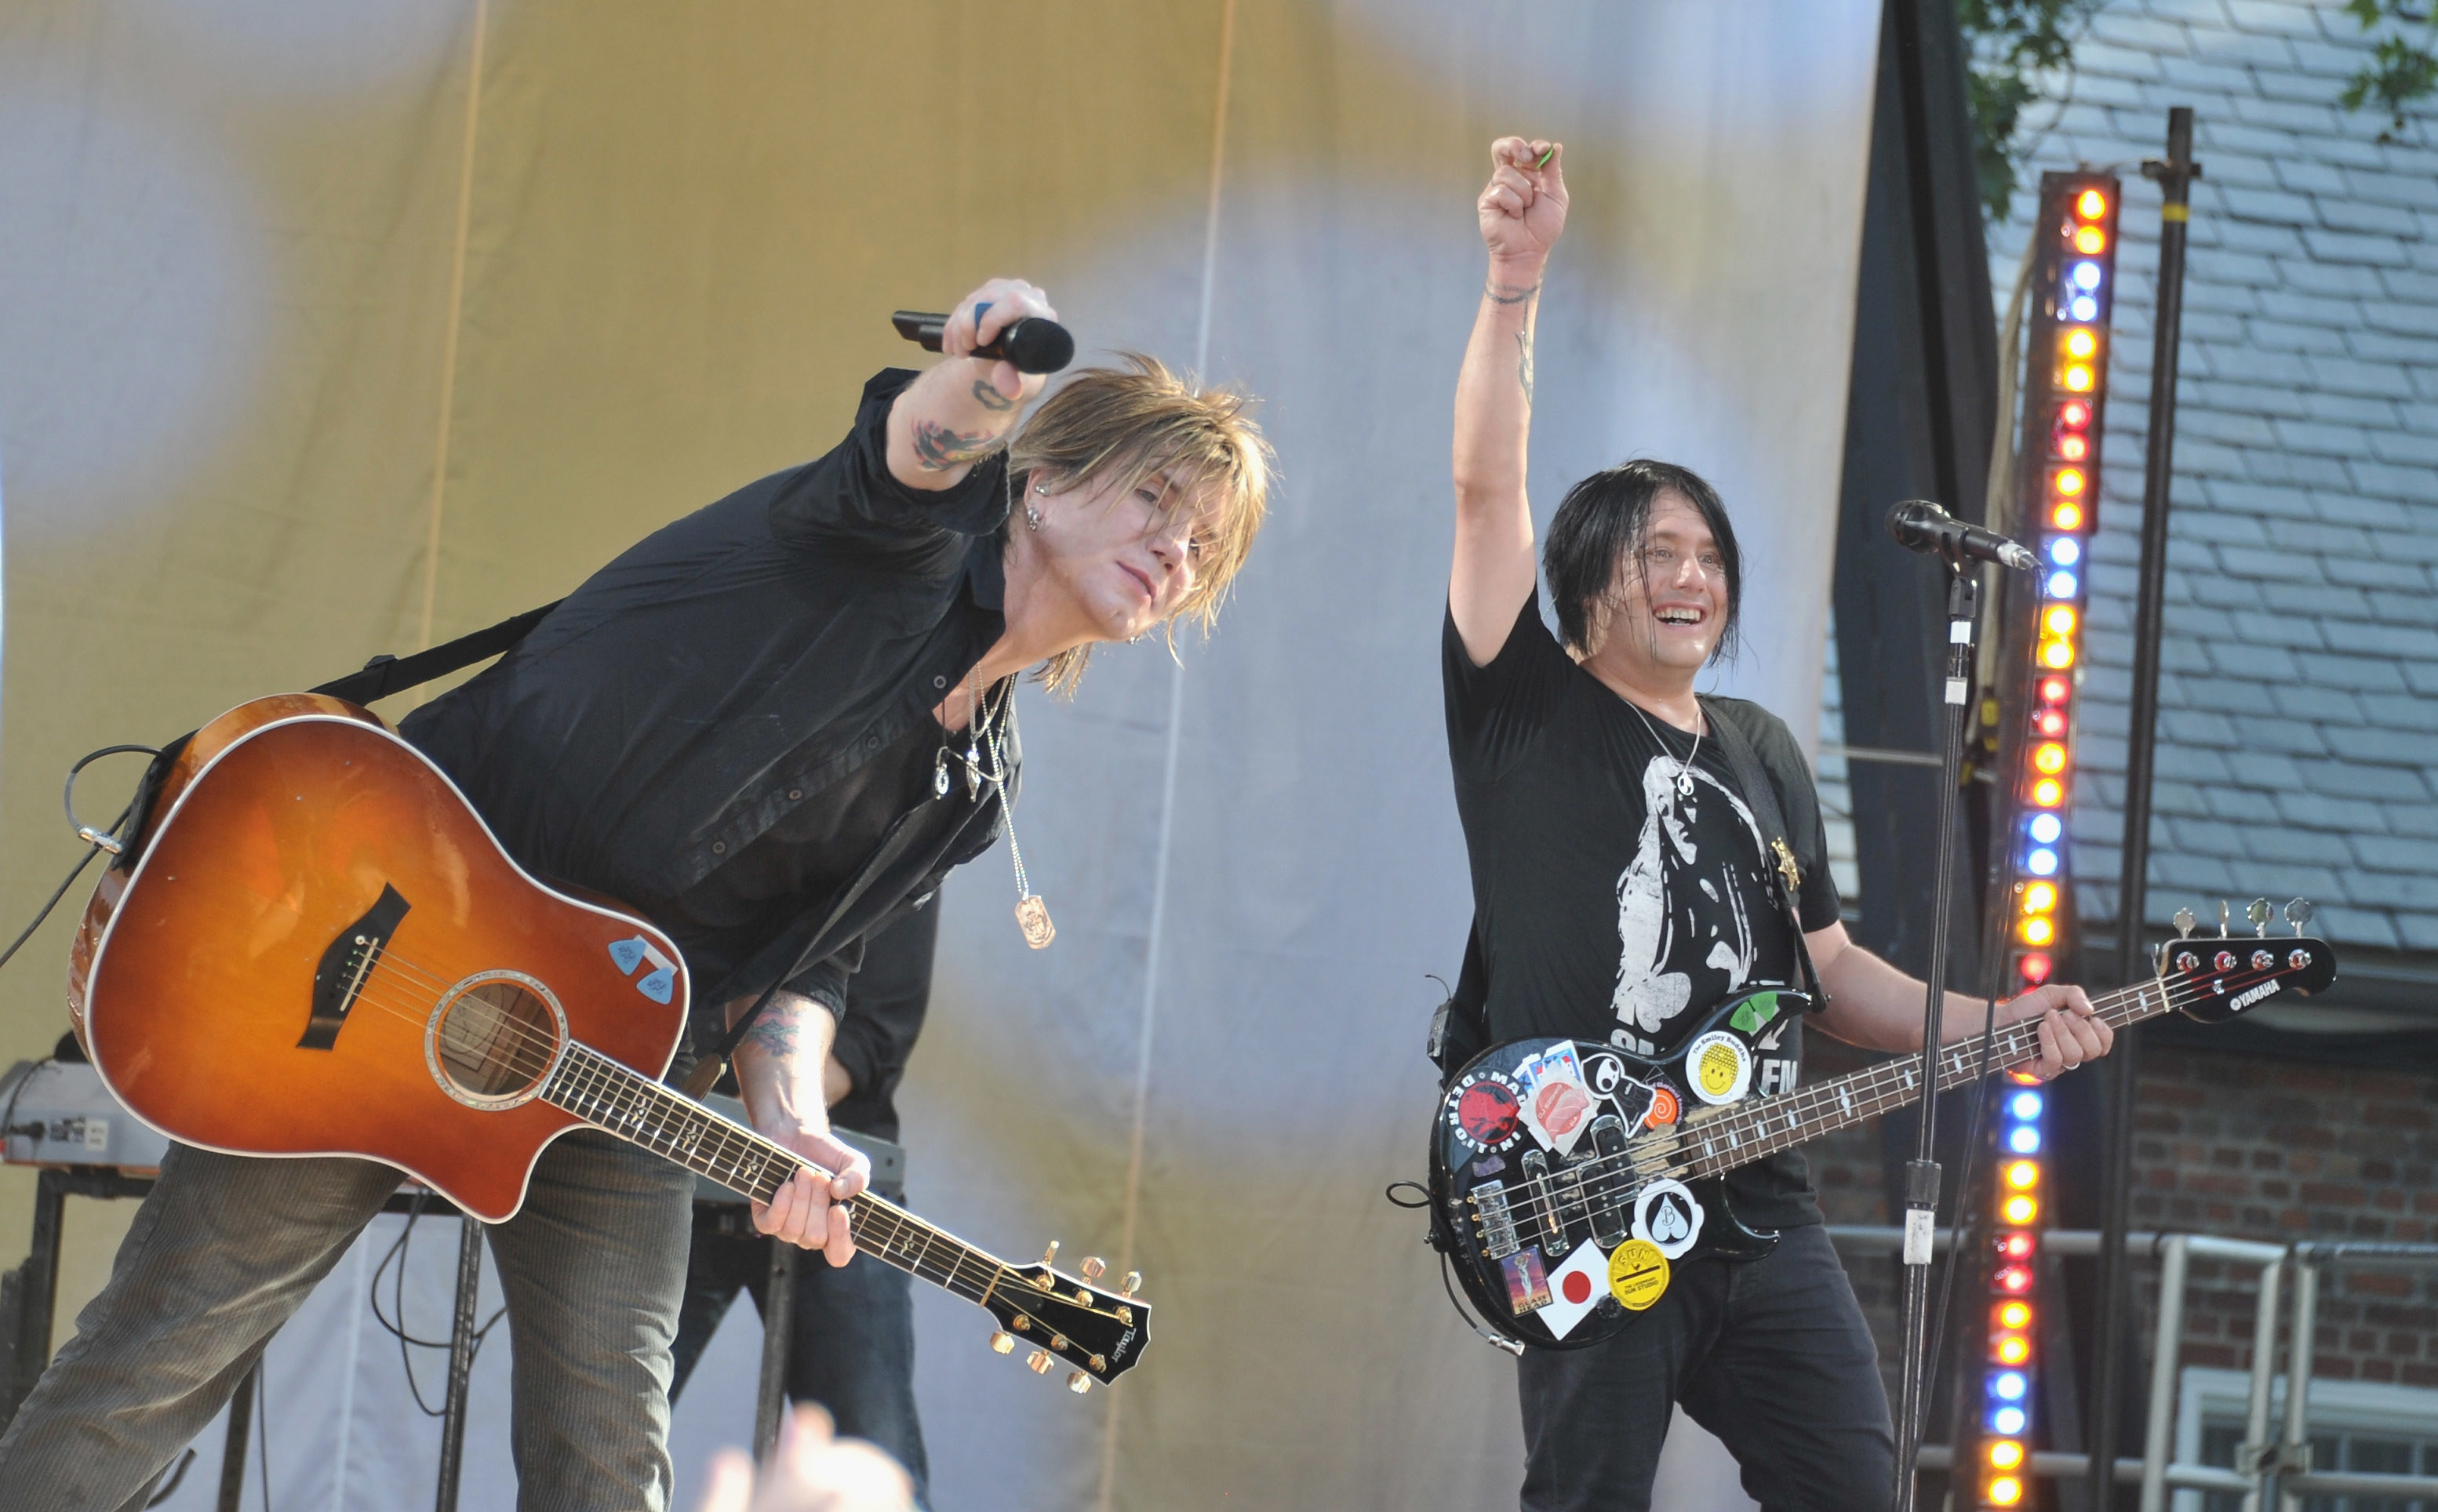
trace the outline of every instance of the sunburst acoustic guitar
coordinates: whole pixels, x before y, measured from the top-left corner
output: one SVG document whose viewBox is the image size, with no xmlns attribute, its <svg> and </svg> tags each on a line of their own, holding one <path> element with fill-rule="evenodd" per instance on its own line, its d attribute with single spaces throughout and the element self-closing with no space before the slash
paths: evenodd
<svg viewBox="0 0 2438 1512">
<path fill-rule="evenodd" d="M 598 1129 L 761 1201 L 811 1162 L 661 1083 L 687 1015 L 688 981 L 679 947 L 642 918 L 549 888 L 520 869 L 446 776 L 367 711 L 321 694 L 283 694 L 245 703 L 198 730 L 163 777 L 136 847 L 102 878 L 72 947 L 68 1000 L 74 1028 L 111 1091 L 137 1116 L 176 1140 L 226 1152 L 268 1156 L 357 1155 L 397 1166 L 484 1222 L 503 1222 L 521 1208 L 533 1167 L 550 1141 L 579 1127 Z M 1043 1264 L 1015 1266 L 868 1192 L 847 1204 L 857 1245 L 879 1259 L 987 1309 L 999 1322 L 999 1353 L 1027 1343 L 1036 1374 L 1065 1359 L 1077 1392 L 1131 1369 L 1147 1345 L 1150 1306 L 1133 1295 L 1134 1277 L 1115 1295 Z"/>
</svg>

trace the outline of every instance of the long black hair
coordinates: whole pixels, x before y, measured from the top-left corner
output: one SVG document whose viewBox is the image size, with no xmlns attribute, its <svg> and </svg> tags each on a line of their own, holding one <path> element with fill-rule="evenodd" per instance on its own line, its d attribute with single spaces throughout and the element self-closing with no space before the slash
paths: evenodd
<svg viewBox="0 0 2438 1512">
<path fill-rule="evenodd" d="M 1629 561 L 1640 570 L 1652 508 L 1663 493 L 1680 496 L 1697 512 L 1710 531 L 1723 565 L 1726 581 L 1726 616 L 1712 655 L 1716 659 L 1729 654 L 1738 631 L 1742 583 L 1740 549 L 1724 507 L 1715 488 L 1687 467 L 1649 459 L 1634 459 L 1584 478 L 1568 490 L 1553 518 L 1542 559 L 1563 642 L 1581 653 L 1590 650 L 1596 618 L 1616 586 L 1617 571 Z"/>
</svg>

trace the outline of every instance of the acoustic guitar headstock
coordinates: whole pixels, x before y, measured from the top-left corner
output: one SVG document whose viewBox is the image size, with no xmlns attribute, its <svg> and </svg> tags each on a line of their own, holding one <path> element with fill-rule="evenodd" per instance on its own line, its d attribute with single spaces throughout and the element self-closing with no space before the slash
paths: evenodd
<svg viewBox="0 0 2438 1512">
<path fill-rule="evenodd" d="M 1039 1265 L 1008 1267 L 983 1304 L 1001 1324 L 989 1342 L 995 1352 L 1013 1355 L 1020 1343 L 1033 1345 L 1025 1362 L 1035 1374 L 1047 1374 L 1055 1359 L 1076 1367 L 1068 1378 L 1069 1389 L 1081 1395 L 1096 1380 L 1105 1385 L 1138 1363 L 1148 1341 L 1149 1304 L 1135 1297 L 1141 1281 L 1140 1273 L 1129 1273 L 1115 1294 L 1056 1271 L 1051 1264 L 1059 1245 L 1052 1240 Z M 1086 1278 L 1097 1279 L 1106 1268 L 1098 1257 L 1086 1257 L 1081 1267 Z"/>
</svg>

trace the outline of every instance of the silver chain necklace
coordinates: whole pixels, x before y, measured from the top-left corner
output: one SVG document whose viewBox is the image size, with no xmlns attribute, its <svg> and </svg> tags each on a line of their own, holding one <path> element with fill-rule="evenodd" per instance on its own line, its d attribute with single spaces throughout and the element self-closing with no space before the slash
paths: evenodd
<svg viewBox="0 0 2438 1512">
<path fill-rule="evenodd" d="M 1687 757 L 1679 759 L 1674 785 L 1675 791 L 1680 798 L 1690 798 L 1695 790 L 1690 771 L 1706 730 L 1706 719 L 1703 718 L 1701 726 L 1693 733 L 1693 746 Z M 1648 714 L 1630 699 L 1624 699 L 1644 724 L 1663 754 L 1671 754 Z"/>
<path fill-rule="evenodd" d="M 985 788 L 998 800 L 1006 825 L 1018 899 L 1014 912 L 1029 948 L 1043 949 L 1054 941 L 1055 929 L 1044 901 L 1031 889 L 1014 823 L 1013 803 L 1008 788 L 1009 766 L 1004 753 L 1016 734 L 1013 678 L 1006 679 L 998 689 L 995 707 L 976 693 L 969 673 L 967 686 L 968 696 L 967 750 L 957 759 L 964 770 L 969 799 L 979 800 Z M 945 738 L 935 764 L 934 795 L 945 798 L 950 789 L 948 766 L 953 752 Z"/>
</svg>

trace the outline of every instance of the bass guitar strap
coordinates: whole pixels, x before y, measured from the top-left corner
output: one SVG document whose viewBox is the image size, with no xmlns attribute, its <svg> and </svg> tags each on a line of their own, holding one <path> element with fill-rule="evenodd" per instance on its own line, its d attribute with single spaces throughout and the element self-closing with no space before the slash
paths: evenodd
<svg viewBox="0 0 2438 1512">
<path fill-rule="evenodd" d="M 1803 988 L 1817 1008 L 1826 1006 L 1827 998 L 1807 946 L 1800 917 L 1798 893 L 1801 876 L 1776 786 L 1760 762 L 1749 737 L 1734 720 L 1724 714 L 1713 698 L 1698 697 L 1705 716 L 1761 831 L 1766 853 L 1764 860 L 1769 888 L 1791 931 Z"/>
</svg>

